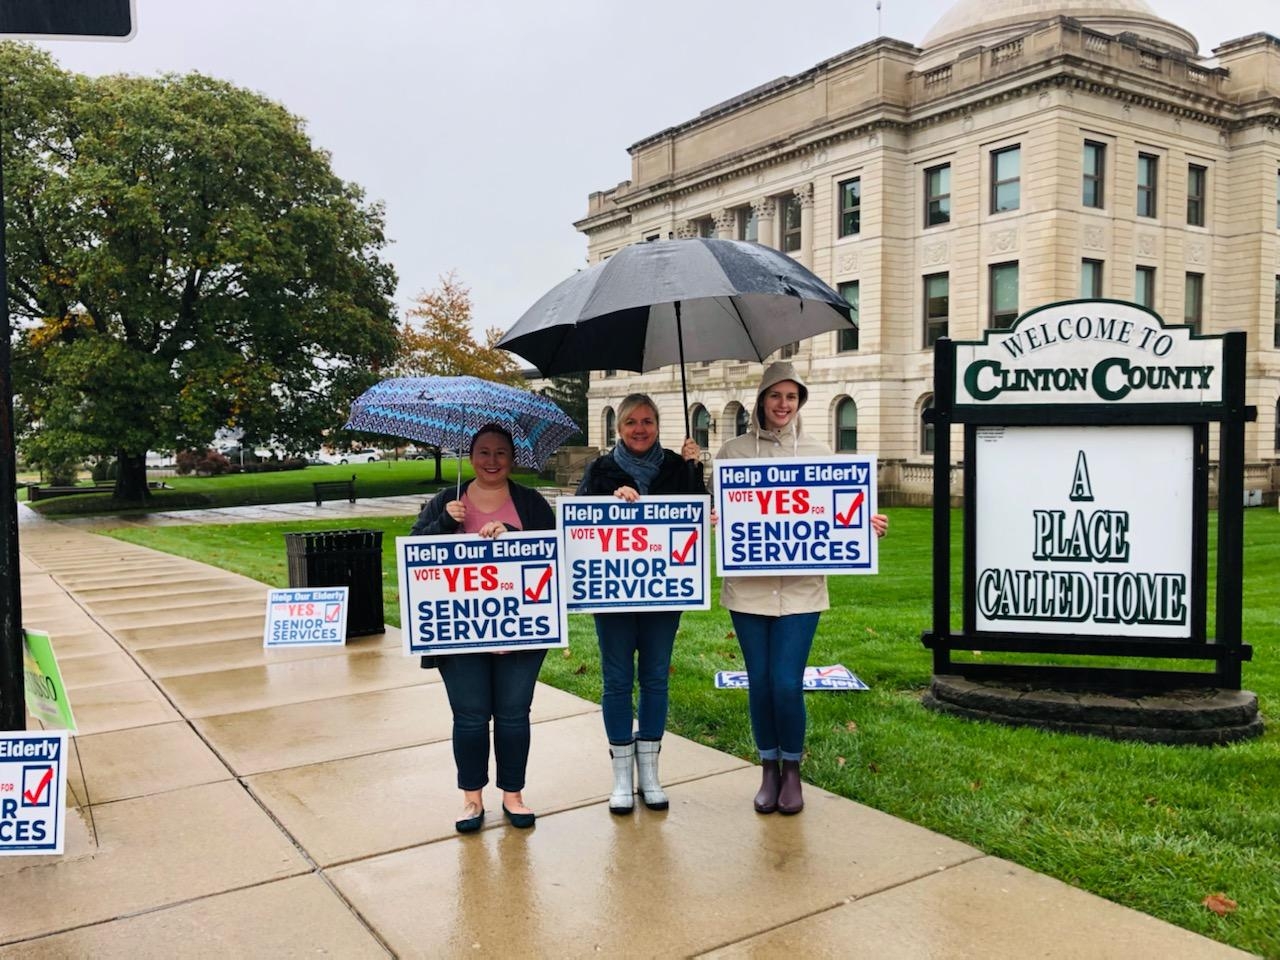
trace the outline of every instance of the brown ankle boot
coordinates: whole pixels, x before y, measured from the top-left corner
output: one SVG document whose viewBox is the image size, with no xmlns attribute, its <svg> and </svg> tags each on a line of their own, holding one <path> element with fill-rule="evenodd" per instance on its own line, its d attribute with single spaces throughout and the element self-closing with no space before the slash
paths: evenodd
<svg viewBox="0 0 1280 960">
<path fill-rule="evenodd" d="M 754 799 L 754 808 L 757 813 L 766 814 L 773 813 L 778 807 L 778 799 L 780 784 L 779 762 L 774 759 L 766 759 L 761 761 L 762 775 L 762 784 Z"/>
<path fill-rule="evenodd" d="M 804 804 L 802 793 L 802 784 L 799 771 L 800 767 L 799 761 L 789 760 L 782 760 L 781 765 L 781 782 L 778 795 L 777 810 L 784 815 L 792 815 L 797 814 L 803 810 Z"/>
</svg>

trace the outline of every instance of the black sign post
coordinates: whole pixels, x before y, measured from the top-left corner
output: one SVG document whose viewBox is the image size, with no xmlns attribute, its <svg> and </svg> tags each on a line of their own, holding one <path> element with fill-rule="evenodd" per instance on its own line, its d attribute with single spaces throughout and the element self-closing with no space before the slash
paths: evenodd
<svg viewBox="0 0 1280 960">
<path fill-rule="evenodd" d="M 12 330 L 8 306 L 7 255 L 5 251 L 5 229 L 2 152 L 0 150 L 0 324 L 4 331 L 0 351 L 0 498 L 3 502 L 3 514 L 0 518 L 0 624 L 0 730 L 25 730 L 25 707 L 19 545 L 11 351 Z M 0 35 L 33 38 L 72 38 L 129 40 L 134 34 L 134 0 L 3 0 L 0 4 Z"/>
</svg>

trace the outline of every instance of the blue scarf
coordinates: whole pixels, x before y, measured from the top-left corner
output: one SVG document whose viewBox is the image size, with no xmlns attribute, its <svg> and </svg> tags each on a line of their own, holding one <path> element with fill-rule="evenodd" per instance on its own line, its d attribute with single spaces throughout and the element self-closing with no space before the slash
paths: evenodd
<svg viewBox="0 0 1280 960">
<path fill-rule="evenodd" d="M 659 471 L 664 459 L 664 451 L 660 443 L 656 441 L 646 453 L 639 455 L 631 453 L 619 439 L 613 451 L 615 461 L 622 470 L 636 480 L 639 492 L 643 494 L 649 493 L 651 486 Z"/>
</svg>

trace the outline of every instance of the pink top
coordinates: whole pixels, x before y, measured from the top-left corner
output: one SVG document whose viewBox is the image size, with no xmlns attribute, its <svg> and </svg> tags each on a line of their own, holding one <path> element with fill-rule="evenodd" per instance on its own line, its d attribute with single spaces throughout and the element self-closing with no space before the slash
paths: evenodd
<svg viewBox="0 0 1280 960">
<path fill-rule="evenodd" d="M 465 520 L 462 525 L 463 531 L 469 533 L 478 533 L 481 528 L 492 521 L 498 521 L 508 525 L 518 530 L 523 528 L 513 502 L 509 497 L 498 510 L 491 512 L 484 512 L 478 509 L 467 491 L 462 494 L 462 502 L 466 510 Z"/>
</svg>

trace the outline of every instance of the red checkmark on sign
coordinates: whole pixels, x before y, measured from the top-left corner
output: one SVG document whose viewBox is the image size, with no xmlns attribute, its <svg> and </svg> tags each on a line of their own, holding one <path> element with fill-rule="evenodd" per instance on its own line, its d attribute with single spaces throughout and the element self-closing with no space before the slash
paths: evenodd
<svg viewBox="0 0 1280 960">
<path fill-rule="evenodd" d="M 552 573 L 552 567 L 547 567 L 541 576 L 537 584 L 534 588 L 525 588 L 524 593 L 527 599 L 532 602 L 537 602 L 541 597 L 550 580 Z"/>
<path fill-rule="evenodd" d="M 34 805 L 39 803 L 42 795 L 48 787 L 51 782 L 53 774 L 53 767 L 47 769 L 43 777 L 36 787 L 34 794 L 29 790 L 24 790 L 23 795 L 28 803 Z"/>
<path fill-rule="evenodd" d="M 690 535 L 684 546 L 681 550 L 672 549 L 672 559 L 681 564 L 687 562 L 689 556 L 697 540 L 698 533 L 695 529 Z"/>
<path fill-rule="evenodd" d="M 864 499 L 865 495 L 863 492 L 859 492 L 852 500 L 845 513 L 836 512 L 836 518 L 838 525 L 847 526 L 852 522 L 854 516 Z"/>
<path fill-rule="evenodd" d="M 326 622 L 337 622 L 340 620 L 341 610 L 341 606 L 337 604 L 331 604 L 326 607 L 326 613 L 325 618 Z"/>
</svg>

